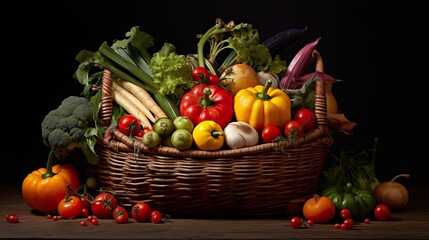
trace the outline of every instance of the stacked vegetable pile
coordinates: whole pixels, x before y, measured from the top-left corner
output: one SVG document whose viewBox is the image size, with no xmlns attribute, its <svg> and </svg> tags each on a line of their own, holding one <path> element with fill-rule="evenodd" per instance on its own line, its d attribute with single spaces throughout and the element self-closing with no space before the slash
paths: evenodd
<svg viewBox="0 0 429 240">
<path fill-rule="evenodd" d="M 126 39 L 113 41 L 110 46 L 106 41 L 102 44 L 97 52 L 81 51 L 76 58 L 80 64 L 74 76 L 84 87 L 82 95 L 90 100 L 94 106 L 94 125 L 87 128 L 87 145 L 95 155 L 94 144 L 111 129 L 117 128 L 124 134 L 142 141 L 145 146 L 152 148 L 162 145 L 175 147 L 181 150 L 191 149 L 212 150 L 249 146 L 264 142 L 280 141 L 300 137 L 315 126 L 314 110 L 314 82 L 318 80 L 324 81 L 328 90 L 326 94 L 329 119 L 331 125 L 350 134 L 355 124 L 349 121 L 338 111 L 335 99 L 330 89 L 336 80 L 315 67 L 309 73 L 308 66 L 316 57 L 321 58 L 315 50 L 320 38 L 306 46 L 294 57 L 289 66 L 277 54 L 280 49 L 301 35 L 307 29 L 286 29 L 263 43 L 259 43 L 259 33 L 252 25 L 245 23 L 236 24 L 232 22 L 226 24 L 218 18 L 215 25 L 203 34 L 198 35 L 197 54 L 179 55 L 175 46 L 166 42 L 159 51 L 150 54 L 149 49 L 154 46 L 154 40 L 152 36 L 133 26 L 126 34 Z M 111 94 L 115 102 L 112 110 L 112 118 L 110 126 L 103 126 L 99 118 L 100 107 L 103 97 L 100 89 L 104 69 L 108 69 L 113 81 Z M 172 122 L 178 117 L 190 119 L 185 127 L 179 127 Z M 132 133 L 127 130 L 134 127 Z"/>
<path fill-rule="evenodd" d="M 184 55 L 179 54 L 173 44 L 165 42 L 159 51 L 151 52 L 155 38 L 135 26 L 131 28 L 124 40 L 116 40 L 111 43 L 104 42 L 96 52 L 82 50 L 75 59 L 80 63 L 73 77 L 83 85 L 81 96 L 71 96 L 65 99 L 58 108 L 47 114 L 42 124 L 43 142 L 51 149 L 46 168 L 26 178 L 23 184 L 23 195 L 30 207 L 43 212 L 53 212 L 58 204 L 52 203 L 41 208 L 33 201 L 39 202 L 48 195 L 54 201 L 59 202 L 66 192 L 71 193 L 65 186 L 67 182 L 75 190 L 85 178 L 94 181 L 93 174 L 85 172 L 82 177 L 69 165 L 52 167 L 54 158 L 64 162 L 74 158 L 86 158 L 88 164 L 96 167 L 99 162 L 96 144 L 107 138 L 116 138 L 122 141 L 131 141 L 136 155 L 140 154 L 141 148 L 154 149 L 167 146 L 178 151 L 198 150 L 211 151 L 242 148 L 280 141 L 293 142 L 312 132 L 318 125 L 315 114 L 315 84 L 320 81 L 324 85 L 327 111 L 327 122 L 331 128 L 346 134 L 352 134 L 355 123 L 347 119 L 339 110 L 331 88 L 338 80 L 324 72 L 321 56 L 317 49 L 320 38 L 307 44 L 299 51 L 288 65 L 278 54 L 281 49 L 304 33 L 306 29 L 285 29 L 260 44 L 259 33 L 251 24 L 230 22 L 226 24 L 221 19 L 217 19 L 214 26 L 198 36 L 197 53 Z M 40 195 L 31 190 L 39 184 L 63 173 L 67 175 L 54 187 L 58 190 Z M 326 196 L 334 196 L 334 190 L 325 190 Z M 105 102 L 114 99 L 111 107 L 105 107 Z M 73 184 L 70 179 L 77 179 Z"/>
</svg>

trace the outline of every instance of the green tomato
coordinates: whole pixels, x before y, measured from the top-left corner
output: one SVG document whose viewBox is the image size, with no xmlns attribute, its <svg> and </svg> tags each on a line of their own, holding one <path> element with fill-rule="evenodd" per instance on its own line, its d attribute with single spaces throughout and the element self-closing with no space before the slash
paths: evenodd
<svg viewBox="0 0 429 240">
<path fill-rule="evenodd" d="M 180 150 L 184 150 L 188 149 L 192 146 L 193 142 L 193 138 L 191 132 L 185 129 L 176 129 L 178 130 L 174 131 L 171 137 L 171 142 L 174 147 Z"/>
<path fill-rule="evenodd" d="M 178 116 L 173 122 L 174 125 L 176 129 L 185 129 L 192 133 L 194 126 L 193 122 L 186 116 Z"/>
<path fill-rule="evenodd" d="M 163 138 L 163 137 L 172 136 L 170 135 L 174 132 L 175 128 L 173 121 L 167 117 L 161 117 L 163 118 L 158 118 L 154 123 L 153 125 L 153 129 L 159 136 Z"/>
<path fill-rule="evenodd" d="M 161 142 L 162 140 L 158 133 L 152 129 L 144 134 L 142 138 L 142 142 L 146 147 L 151 148 L 158 146 Z"/>
<path fill-rule="evenodd" d="M 95 176 L 89 176 L 86 180 L 86 184 L 89 189 L 93 190 L 97 190 L 100 186 L 98 180 Z"/>
</svg>

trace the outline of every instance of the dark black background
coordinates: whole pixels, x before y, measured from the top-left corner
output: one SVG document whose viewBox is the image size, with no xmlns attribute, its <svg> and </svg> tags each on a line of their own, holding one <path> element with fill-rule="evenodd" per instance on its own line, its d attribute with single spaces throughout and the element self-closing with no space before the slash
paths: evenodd
<svg viewBox="0 0 429 240">
<path fill-rule="evenodd" d="M 196 53 L 197 34 L 202 33 L 214 25 L 215 18 L 221 17 L 225 22 L 233 20 L 237 23 L 244 22 L 250 23 L 259 30 L 262 41 L 285 28 L 308 27 L 308 31 L 280 54 L 288 63 L 297 51 L 307 43 L 321 37 L 318 49 L 324 58 L 325 71 L 336 78 L 346 81 L 333 86 L 341 110 L 349 119 L 358 123 L 353 136 L 338 135 L 335 143 L 346 149 L 361 150 L 371 146 L 374 136 L 379 138 L 376 167 L 378 179 L 385 181 L 400 173 L 411 173 L 411 178 L 403 183 L 417 185 L 427 185 L 425 162 L 429 160 L 426 141 L 427 129 L 426 118 L 427 110 L 424 86 L 427 76 L 424 63 L 413 55 L 424 57 L 422 50 L 427 46 L 422 36 L 424 28 L 418 28 L 419 22 L 424 17 L 416 12 L 420 9 L 411 2 L 385 5 L 378 1 L 214 1 L 123 1 L 60 1 L 49 4 L 39 1 L 3 1 L 1 66 L 2 142 L 1 148 L 2 184 L 20 184 L 27 174 L 33 170 L 45 166 L 48 150 L 42 143 L 40 125 L 45 115 L 58 106 L 61 100 L 70 95 L 78 95 L 83 88 L 72 76 L 78 65 L 74 58 L 83 48 L 94 52 L 105 41 L 125 38 L 125 33 L 133 26 L 140 26 L 141 30 L 151 34 L 156 40 L 154 49 L 158 49 L 165 42 L 173 43 L 180 54 Z"/>
</svg>

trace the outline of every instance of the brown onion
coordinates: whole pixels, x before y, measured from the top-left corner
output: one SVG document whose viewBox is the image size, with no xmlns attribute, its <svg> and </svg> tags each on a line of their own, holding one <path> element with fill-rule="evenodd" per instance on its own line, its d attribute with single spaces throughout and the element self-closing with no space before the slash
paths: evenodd
<svg viewBox="0 0 429 240">
<path fill-rule="evenodd" d="M 373 189 L 373 193 L 378 203 L 383 203 L 387 205 L 392 209 L 400 209 L 404 208 L 407 204 L 409 199 L 409 195 L 408 190 L 401 184 L 394 181 L 400 177 L 404 177 L 409 178 L 410 174 L 401 174 L 396 176 L 390 181 L 381 183 Z"/>
</svg>

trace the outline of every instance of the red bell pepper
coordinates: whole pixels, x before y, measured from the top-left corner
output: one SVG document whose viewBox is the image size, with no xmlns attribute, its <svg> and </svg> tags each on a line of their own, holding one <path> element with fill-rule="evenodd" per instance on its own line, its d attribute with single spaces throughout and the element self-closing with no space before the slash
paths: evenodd
<svg viewBox="0 0 429 240">
<path fill-rule="evenodd" d="M 226 90 L 217 85 L 198 84 L 183 95 L 180 104 L 180 115 L 188 117 L 192 121 L 195 126 L 199 123 L 205 120 L 210 120 L 214 121 L 224 128 L 231 122 L 233 115 L 233 96 Z"/>
</svg>

